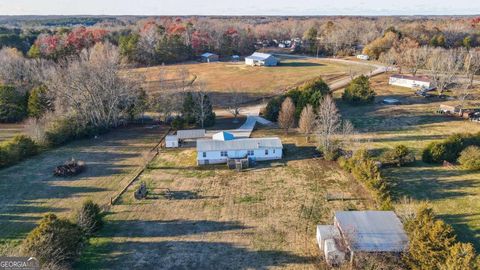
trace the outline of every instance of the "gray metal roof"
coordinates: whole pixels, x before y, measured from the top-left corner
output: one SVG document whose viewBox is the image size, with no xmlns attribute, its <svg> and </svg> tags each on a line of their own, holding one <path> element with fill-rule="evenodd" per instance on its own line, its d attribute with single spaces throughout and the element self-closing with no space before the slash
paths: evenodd
<svg viewBox="0 0 480 270">
<path fill-rule="evenodd" d="M 377 252 L 401 252 L 408 246 L 408 238 L 405 233 L 402 223 L 393 211 L 337 211 L 335 214 L 335 219 L 341 231 L 349 245 L 354 251 Z"/>
<path fill-rule="evenodd" d="M 269 148 L 283 148 L 283 146 L 280 139 L 276 137 L 271 138 L 253 138 L 237 139 L 225 141 L 211 140 L 197 140 L 197 151 L 201 152 L 214 151 L 242 150 L 251 150 Z"/>
<path fill-rule="evenodd" d="M 217 54 L 206 52 L 208 53 L 204 53 L 200 56 L 204 57 L 208 57 L 207 58 L 211 56 L 215 56 Z"/>
<path fill-rule="evenodd" d="M 192 139 L 205 137 L 205 129 L 194 129 L 190 130 L 179 130 L 177 131 L 177 135 L 178 139 Z"/>
<path fill-rule="evenodd" d="M 401 79 L 411 80 L 416 81 L 429 82 L 430 84 L 431 80 L 427 77 L 411 76 L 396 74 L 389 76 L 391 77 Z"/>
<path fill-rule="evenodd" d="M 246 59 L 251 59 L 259 61 L 263 61 L 271 57 L 274 57 L 270 54 L 256 52 L 254 53 L 250 56 L 246 57 Z"/>
</svg>

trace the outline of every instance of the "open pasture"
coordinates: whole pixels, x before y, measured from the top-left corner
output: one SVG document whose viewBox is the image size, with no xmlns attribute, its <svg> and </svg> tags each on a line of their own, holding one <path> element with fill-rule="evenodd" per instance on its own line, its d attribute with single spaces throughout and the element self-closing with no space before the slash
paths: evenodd
<svg viewBox="0 0 480 270">
<path fill-rule="evenodd" d="M 323 59 L 306 58 L 306 59 L 285 58 L 281 60 L 280 65 L 273 67 L 254 67 L 245 65 L 243 61 L 235 62 L 193 63 L 159 66 L 129 70 L 132 74 L 137 74 L 145 78 L 144 88 L 150 93 L 161 92 L 187 81 L 193 81 L 206 87 L 216 101 L 227 100 L 232 91 L 239 91 L 248 101 L 278 94 L 307 80 L 320 76 L 329 83 L 346 78 L 352 73 L 369 72 L 372 68 L 367 65 L 350 65 L 346 63 L 330 61 Z"/>
<path fill-rule="evenodd" d="M 256 130 L 252 136 L 281 136 L 285 147 L 285 160 L 261 163 L 254 168 L 241 172 L 226 169 L 225 165 L 197 167 L 194 149 L 183 149 L 163 150 L 151 164 L 135 186 L 145 181 L 149 192 L 146 200 L 138 201 L 133 198 L 134 188 L 129 189 L 106 217 L 107 221 L 105 228 L 94 238 L 78 266 L 82 269 L 134 268 L 202 269 L 317 269 L 323 264 L 315 238 L 315 225 L 319 223 L 332 223 L 333 210 L 348 209 L 364 209 L 372 206 L 367 192 L 338 168 L 336 164 L 313 158 L 314 146 L 305 143 L 305 138 L 296 134 L 284 135 L 279 130 Z M 325 201 L 326 192 L 333 193 L 346 193 L 360 200 Z"/>
<path fill-rule="evenodd" d="M 0 229 L 1 244 L 22 239 L 36 224 L 43 215 L 50 212 L 65 217 L 72 217 L 76 209 L 87 199 L 91 199 L 101 205 L 108 204 L 111 197 L 118 193 L 128 183 L 128 178 L 144 161 L 144 153 L 153 147 L 159 140 L 166 130 L 160 128 L 154 129 L 147 129 L 143 127 L 136 127 L 132 128 L 122 128 L 100 136 L 96 139 L 86 139 L 73 142 L 61 147 L 47 151 L 18 164 L 0 171 Z M 72 158 L 85 161 L 87 165 L 86 171 L 75 177 L 67 178 L 53 176 L 53 168 Z"/>
<path fill-rule="evenodd" d="M 473 172 L 464 170 L 457 166 L 453 167 L 444 167 L 440 165 L 425 164 L 421 160 L 421 150 L 431 142 L 441 140 L 455 133 L 469 133 L 480 132 L 480 124 L 457 118 L 436 114 L 439 104 L 458 104 L 457 100 L 444 100 L 433 98 L 416 97 L 411 89 L 392 86 L 388 86 L 388 75 L 383 75 L 370 79 L 377 94 L 375 104 L 354 107 L 338 102 L 343 117 L 352 121 L 359 132 L 358 137 L 361 141 L 358 146 L 370 149 L 379 154 L 387 149 L 403 144 L 415 151 L 417 160 L 412 166 L 397 168 L 389 168 L 384 170 L 384 174 L 391 183 L 395 197 L 400 200 L 404 197 L 430 202 L 439 215 L 456 228 L 460 240 L 472 242 L 476 248 L 480 250 L 480 216 L 477 211 L 480 207 L 480 172 Z M 385 105 L 380 102 L 385 98 L 394 98 L 401 101 L 402 105 Z M 466 107 L 480 108 L 480 101 L 476 100 L 468 100 Z M 473 91 L 473 95 L 478 97 L 480 90 L 478 85 L 477 90 Z"/>
</svg>

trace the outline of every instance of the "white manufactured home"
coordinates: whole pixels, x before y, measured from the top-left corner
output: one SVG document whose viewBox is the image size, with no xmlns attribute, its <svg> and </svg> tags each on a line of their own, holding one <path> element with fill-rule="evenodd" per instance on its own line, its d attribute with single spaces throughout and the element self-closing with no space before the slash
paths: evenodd
<svg viewBox="0 0 480 270">
<path fill-rule="evenodd" d="M 360 54 L 356 56 L 357 59 L 364 60 L 369 60 L 369 55 L 364 54 Z"/>
<path fill-rule="evenodd" d="M 427 89 L 431 87 L 432 87 L 432 83 L 429 79 L 424 77 L 411 76 L 397 75 L 392 75 L 389 79 L 389 84 L 392 85 L 403 87 L 414 88 L 422 88 Z"/>
<path fill-rule="evenodd" d="M 270 54 L 254 52 L 252 55 L 245 58 L 245 63 L 246 65 L 255 66 L 275 66 L 278 64 L 278 60 L 272 55 Z"/>
<path fill-rule="evenodd" d="M 247 138 L 223 140 L 197 140 L 197 161 L 198 165 L 217 164 L 227 163 L 228 159 L 242 159 L 247 158 L 254 161 L 277 160 L 282 158 L 283 145 L 280 139 L 276 137 L 271 138 Z"/>
</svg>

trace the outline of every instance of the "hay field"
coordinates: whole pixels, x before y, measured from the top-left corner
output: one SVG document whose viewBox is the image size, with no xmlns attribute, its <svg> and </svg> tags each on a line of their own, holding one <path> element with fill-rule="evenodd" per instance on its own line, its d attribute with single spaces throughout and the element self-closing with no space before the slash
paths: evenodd
<svg viewBox="0 0 480 270">
<path fill-rule="evenodd" d="M 211 92 L 214 98 L 221 99 L 227 99 L 232 90 L 237 90 L 242 93 L 249 99 L 256 99 L 271 96 L 282 92 L 291 87 L 310 79 L 321 76 L 328 82 L 332 82 L 349 76 L 350 72 L 360 73 L 368 71 L 373 68 L 365 65 L 352 65 L 319 59 L 281 59 L 279 66 L 273 67 L 255 67 L 247 66 L 242 62 L 193 63 L 142 68 L 133 69 L 128 71 L 131 75 L 143 76 L 145 79 L 144 87 L 148 92 L 153 93 L 162 91 L 170 85 L 178 83 L 179 77 L 178 72 L 183 69 L 188 71 L 189 75 L 188 79 L 191 80 L 195 78 L 195 82 L 202 84 Z"/>
<path fill-rule="evenodd" d="M 194 149 L 163 150 L 140 179 L 147 184 L 150 194 L 146 200 L 138 201 L 133 198 L 133 187 L 123 196 L 120 203 L 112 208 L 105 227 L 91 243 L 77 267 L 81 269 L 131 269 L 135 268 L 192 269 L 325 269 L 315 239 L 315 225 L 321 223 L 332 223 L 333 210 L 350 209 L 363 209 L 371 207 L 367 192 L 341 171 L 336 164 L 312 158 L 315 147 L 305 144 L 305 137 L 292 134 L 287 136 L 281 135 L 286 149 L 285 160 L 263 163 L 248 171 L 236 172 L 219 165 L 202 168 L 196 166 Z M 342 192 L 364 200 L 326 201 L 324 196 L 328 193 Z M 279 130 L 256 130 L 253 136 L 280 135 Z"/>
</svg>

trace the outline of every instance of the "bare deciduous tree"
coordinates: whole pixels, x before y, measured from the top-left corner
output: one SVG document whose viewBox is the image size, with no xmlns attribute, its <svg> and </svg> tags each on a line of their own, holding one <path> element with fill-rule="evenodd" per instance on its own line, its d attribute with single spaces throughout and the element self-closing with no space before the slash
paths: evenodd
<svg viewBox="0 0 480 270">
<path fill-rule="evenodd" d="M 89 124 L 95 127 L 108 128 L 114 126 L 118 126 L 122 118 L 135 102 L 138 96 L 140 83 L 133 79 L 120 76 L 119 55 L 117 48 L 109 43 L 104 44 L 97 44 L 91 50 L 82 52 L 78 60 L 73 60 L 61 65 L 56 65 L 51 75 L 46 83 L 48 88 L 56 93 L 56 112 L 66 115 L 74 116 L 80 125 L 84 125 Z"/>
<path fill-rule="evenodd" d="M 410 73 L 414 76 L 415 76 L 419 69 L 425 67 L 425 66 L 427 62 L 430 50 L 427 46 L 422 46 L 424 47 L 415 48 L 411 48 L 407 49 L 405 56 L 406 58 L 406 64 L 409 69 Z"/>
<path fill-rule="evenodd" d="M 464 51 L 460 49 L 451 49 L 449 50 L 438 48 L 433 50 L 427 63 L 427 67 L 430 71 L 433 83 L 437 87 L 437 91 L 441 94 L 452 84 L 454 83 L 461 68 L 462 68 L 464 60 Z"/>
<path fill-rule="evenodd" d="M 283 102 L 279 114 L 278 119 L 278 123 L 281 128 L 285 130 L 285 134 L 286 132 L 287 134 L 289 129 L 294 127 L 295 121 L 295 106 L 291 98 L 287 97 Z"/>
<path fill-rule="evenodd" d="M 230 94 L 231 92 L 230 98 L 228 102 L 228 107 L 227 109 L 234 117 L 233 123 L 238 123 L 238 119 L 237 119 L 240 114 L 240 108 L 244 101 L 244 98 L 241 92 L 236 88 L 231 87 L 231 89 Z"/>
<path fill-rule="evenodd" d="M 319 145 L 319 149 L 325 152 L 332 152 L 336 146 L 333 141 L 334 137 L 339 131 L 341 128 L 341 121 L 339 112 L 333 99 L 330 95 L 327 95 L 320 104 L 317 113 L 316 129 L 315 131 L 318 141 Z"/>
<path fill-rule="evenodd" d="M 205 85 L 197 82 L 196 85 L 194 85 L 192 93 L 193 99 L 195 104 L 193 112 L 197 123 L 203 128 L 205 127 L 205 123 L 212 113 L 212 105 L 210 101 L 208 93 L 205 89 L 206 89 Z"/>
<path fill-rule="evenodd" d="M 475 75 L 477 75 L 480 71 L 480 49 L 476 49 L 476 50 L 472 49 L 466 54 L 464 66 L 464 70 L 469 81 L 469 83 L 468 87 L 470 88 L 473 86 Z"/>
<path fill-rule="evenodd" d="M 312 106 L 308 103 L 303 109 L 300 116 L 299 123 L 299 128 L 300 132 L 306 135 L 307 143 L 309 140 L 309 136 L 313 131 L 315 124 L 315 120 L 316 116 Z"/>
</svg>

